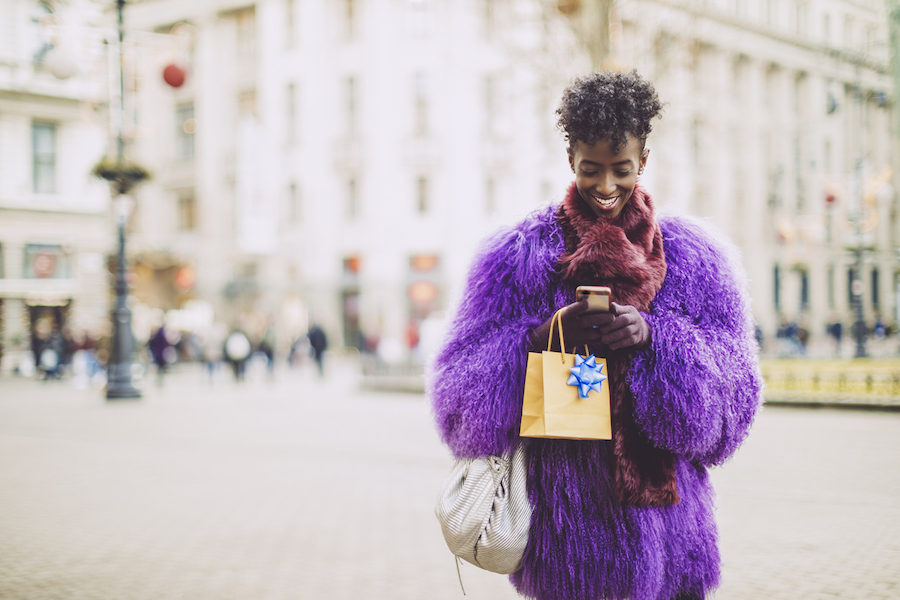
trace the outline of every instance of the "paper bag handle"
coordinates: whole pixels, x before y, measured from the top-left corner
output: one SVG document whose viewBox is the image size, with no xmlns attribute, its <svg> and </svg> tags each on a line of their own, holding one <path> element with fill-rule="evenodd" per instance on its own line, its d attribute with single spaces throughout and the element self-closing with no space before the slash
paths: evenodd
<svg viewBox="0 0 900 600">
<path fill-rule="evenodd" d="M 547 351 L 550 352 L 552 347 L 554 323 L 557 325 L 560 340 L 561 356 L 561 363 L 565 363 L 566 348 L 564 342 L 562 319 L 561 315 L 565 308 L 564 306 L 555 312 L 551 320 Z M 586 344 L 584 356 L 586 359 L 589 354 L 588 346 Z"/>
</svg>

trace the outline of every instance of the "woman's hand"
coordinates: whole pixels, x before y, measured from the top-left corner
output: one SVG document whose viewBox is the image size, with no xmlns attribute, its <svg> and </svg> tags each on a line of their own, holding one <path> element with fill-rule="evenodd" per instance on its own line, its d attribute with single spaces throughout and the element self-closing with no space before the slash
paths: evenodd
<svg viewBox="0 0 900 600">
<path fill-rule="evenodd" d="M 611 350 L 636 349 L 642 348 L 649 344 L 651 339 L 650 327 L 637 309 L 630 305 L 621 305 L 611 302 L 610 313 L 600 313 L 605 319 L 599 323 L 598 328 L 601 333 L 600 341 Z"/>
<path fill-rule="evenodd" d="M 634 306 L 612 303 L 608 313 L 588 312 L 588 300 L 582 300 L 566 306 L 561 315 L 563 329 L 567 350 L 579 349 L 588 344 L 600 342 L 611 350 L 636 349 L 649 345 L 651 335 L 649 326 Z M 540 352 L 546 350 L 550 334 L 551 318 L 534 330 L 532 334 L 530 352 Z M 554 341 L 553 350 L 559 350 L 558 333 L 553 333 Z"/>
</svg>

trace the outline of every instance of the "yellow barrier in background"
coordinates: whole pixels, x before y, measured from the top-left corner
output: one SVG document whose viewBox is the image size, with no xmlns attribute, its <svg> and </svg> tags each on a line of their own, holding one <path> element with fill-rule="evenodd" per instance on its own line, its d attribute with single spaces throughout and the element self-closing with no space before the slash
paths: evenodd
<svg viewBox="0 0 900 600">
<path fill-rule="evenodd" d="M 767 392 L 842 393 L 857 395 L 863 394 L 900 396 L 900 358 L 888 359 L 854 359 L 850 360 L 830 359 L 765 359 L 760 361 Z"/>
</svg>

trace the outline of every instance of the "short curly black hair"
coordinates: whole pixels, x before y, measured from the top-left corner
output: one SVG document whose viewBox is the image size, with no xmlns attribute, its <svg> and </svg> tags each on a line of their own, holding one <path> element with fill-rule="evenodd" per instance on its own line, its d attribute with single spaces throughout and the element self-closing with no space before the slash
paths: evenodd
<svg viewBox="0 0 900 600">
<path fill-rule="evenodd" d="M 626 133 L 630 133 L 638 139 L 643 147 L 652 128 L 651 121 L 660 115 L 663 106 L 652 84 L 638 74 L 635 69 L 628 72 L 603 71 L 577 78 L 565 90 L 556 113 L 558 117 L 557 128 L 563 132 L 571 150 L 577 141 L 592 145 L 600 140 L 610 140 L 613 153 L 617 153 L 626 142 Z"/>
</svg>

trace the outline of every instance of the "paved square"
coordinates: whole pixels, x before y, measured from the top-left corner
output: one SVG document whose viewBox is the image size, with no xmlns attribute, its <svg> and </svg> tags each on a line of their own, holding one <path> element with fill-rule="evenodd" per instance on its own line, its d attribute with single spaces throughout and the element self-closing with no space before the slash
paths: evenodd
<svg viewBox="0 0 900 600">
<path fill-rule="evenodd" d="M 307 373 L 281 373 L 274 383 L 258 377 L 239 387 L 224 379 L 211 386 L 196 370 L 174 373 L 160 389 L 150 384 L 142 401 L 105 402 L 98 391 L 75 391 L 70 385 L 0 378 L 0 598 L 14 600 L 129 600 L 462 599 L 454 564 L 433 515 L 433 502 L 451 463 L 434 430 L 426 402 L 418 395 L 360 393 L 351 371 L 336 369 L 324 384 Z M 732 462 L 715 472 L 725 568 L 718 600 L 767 600 L 900 598 L 900 413 L 771 408 L 763 412 L 747 444 Z M 469 597 L 496 600 L 517 597 L 505 578 L 464 565 L 461 572 Z"/>
</svg>

